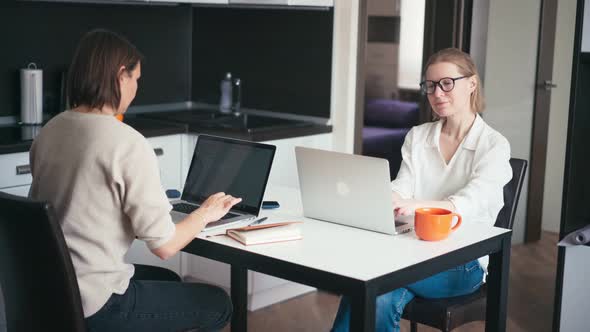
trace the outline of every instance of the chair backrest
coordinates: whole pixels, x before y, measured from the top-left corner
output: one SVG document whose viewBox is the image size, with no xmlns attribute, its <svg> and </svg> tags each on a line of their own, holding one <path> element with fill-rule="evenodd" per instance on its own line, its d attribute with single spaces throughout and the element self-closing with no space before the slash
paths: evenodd
<svg viewBox="0 0 590 332">
<path fill-rule="evenodd" d="M 53 216 L 50 205 L 46 203 L 33 201 L 26 198 L 0 193 L 0 282 L 5 301 L 7 330 L 11 332 L 32 331 L 55 331 L 76 332 L 85 330 L 85 325 L 79 290 L 71 258 L 61 228 Z"/>
<path fill-rule="evenodd" d="M 510 163 L 513 173 L 513 177 L 504 187 L 504 205 L 497 217 L 495 226 L 509 229 L 513 229 L 514 220 L 518 202 L 527 168 L 527 161 L 525 160 L 515 158 L 511 158 Z"/>
</svg>

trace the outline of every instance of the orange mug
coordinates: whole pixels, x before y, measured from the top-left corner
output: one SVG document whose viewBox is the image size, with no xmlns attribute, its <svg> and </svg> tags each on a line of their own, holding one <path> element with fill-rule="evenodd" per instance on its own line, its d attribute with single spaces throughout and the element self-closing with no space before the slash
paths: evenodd
<svg viewBox="0 0 590 332">
<path fill-rule="evenodd" d="M 461 225 L 462 219 L 460 215 L 449 210 L 438 208 L 419 208 L 415 210 L 415 223 L 414 227 L 417 235 L 420 239 L 428 241 L 436 241 L 444 239 L 453 231 L 454 231 Z M 457 222 L 453 227 L 452 225 L 453 217 L 457 217 Z"/>
<path fill-rule="evenodd" d="M 116 119 L 117 119 L 122 122 L 124 117 L 122 113 L 118 114 L 115 115 Z"/>
</svg>

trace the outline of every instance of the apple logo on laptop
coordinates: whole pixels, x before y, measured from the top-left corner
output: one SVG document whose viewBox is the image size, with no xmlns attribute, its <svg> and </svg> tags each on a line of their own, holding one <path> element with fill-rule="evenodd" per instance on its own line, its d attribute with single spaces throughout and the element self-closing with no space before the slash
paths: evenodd
<svg viewBox="0 0 590 332">
<path fill-rule="evenodd" d="M 343 180 L 338 180 L 340 181 L 337 181 L 336 187 L 338 195 L 342 196 L 346 196 L 350 194 L 351 191 L 349 187 Z"/>
</svg>

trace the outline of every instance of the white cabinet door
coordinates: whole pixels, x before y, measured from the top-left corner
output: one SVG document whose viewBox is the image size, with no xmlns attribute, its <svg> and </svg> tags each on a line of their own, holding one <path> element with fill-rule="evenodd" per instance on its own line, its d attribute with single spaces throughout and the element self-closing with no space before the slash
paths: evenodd
<svg viewBox="0 0 590 332">
<path fill-rule="evenodd" d="M 21 153 L 0 154 L 0 171 L 0 188 L 11 187 L 31 184 L 32 180 L 29 163 L 29 152 L 19 152 Z"/>
<path fill-rule="evenodd" d="M 276 146 L 276 151 L 268 183 L 271 185 L 278 185 L 299 188 L 295 155 L 294 146 L 300 146 L 328 150 L 332 150 L 332 133 L 322 134 L 268 141 L 262 143 L 272 144 Z"/>
<path fill-rule="evenodd" d="M 183 187 L 186 180 L 194 152 L 198 135 L 194 134 L 187 134 L 182 136 L 182 146 L 183 144 L 181 163 L 181 182 L 180 191 L 182 192 Z"/>
<path fill-rule="evenodd" d="M 326 7 L 333 7 L 334 5 L 334 0 L 288 0 L 288 4 L 291 6 L 307 6 Z"/>
<path fill-rule="evenodd" d="M 27 1 L 48 2 L 60 2 L 81 3 L 97 3 L 102 4 L 107 3 L 118 4 L 139 3 L 146 3 L 150 1 L 151 0 L 29 0 Z"/>
<path fill-rule="evenodd" d="M 154 149 L 154 153 L 157 155 L 160 169 L 161 182 L 164 190 L 169 189 L 179 189 L 181 185 L 180 181 L 182 149 L 182 134 L 175 135 L 163 136 L 148 138 L 148 140 Z M 152 253 L 147 247 L 143 241 L 135 240 L 125 256 L 125 261 L 129 263 L 134 263 L 164 267 L 182 275 L 180 258 L 182 254 L 178 254 L 164 261 Z"/>
<path fill-rule="evenodd" d="M 181 133 L 176 135 L 172 135 L 148 138 L 148 140 L 152 146 L 159 161 L 161 182 L 164 190 L 171 189 L 178 189 L 182 186 L 181 179 L 181 172 L 182 164 L 181 166 L 182 150 L 182 137 Z"/>
<path fill-rule="evenodd" d="M 257 5 L 286 5 L 288 4 L 288 0 L 229 0 L 230 5 L 231 4 L 238 4 Z"/>
<path fill-rule="evenodd" d="M 10 194 L 18 196 L 27 197 L 30 189 L 30 185 L 23 185 L 25 186 L 20 186 L 5 188 L 0 189 L 0 191 Z"/>
<path fill-rule="evenodd" d="M 333 7 L 335 1 L 331 0 L 229 0 L 230 5 L 231 4 L 261 5 L 284 6 L 286 5 L 293 6 L 321 7 Z"/>
<path fill-rule="evenodd" d="M 151 252 L 143 241 L 135 240 L 130 248 L 126 254 L 124 259 L 126 263 L 131 263 L 149 265 L 162 267 L 173 271 L 182 276 L 181 265 L 181 254 L 179 253 L 171 257 L 166 260 L 162 260 Z"/>
<path fill-rule="evenodd" d="M 27 197 L 32 179 L 29 163 L 29 152 L 21 152 L 19 153 L 13 153 L 0 155 L 0 175 L 0 191 L 19 196 Z"/>
<path fill-rule="evenodd" d="M 152 3 L 160 3 L 158 2 L 165 3 L 184 3 L 205 4 L 228 4 L 229 0 L 148 0 Z"/>
<path fill-rule="evenodd" d="M 268 141 L 263 143 L 272 144 L 277 147 L 267 187 L 275 185 L 298 187 L 297 169 L 294 150 L 295 146 L 302 146 L 323 149 L 332 150 L 332 133 Z M 249 271 L 248 300 L 248 309 L 253 310 L 300 295 L 311 290 L 313 288 L 255 272 Z M 230 266 L 220 262 L 185 253 L 183 257 L 184 275 L 188 280 L 198 280 L 218 285 L 229 289 L 230 283 Z M 197 136 L 193 135 L 190 141 L 190 149 L 184 149 L 185 153 L 190 153 L 190 157 L 186 156 L 182 159 L 191 160 Z"/>
</svg>

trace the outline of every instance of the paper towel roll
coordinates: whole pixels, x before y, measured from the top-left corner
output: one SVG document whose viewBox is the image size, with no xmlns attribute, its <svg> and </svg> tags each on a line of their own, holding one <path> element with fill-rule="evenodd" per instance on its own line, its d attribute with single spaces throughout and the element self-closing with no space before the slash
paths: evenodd
<svg viewBox="0 0 590 332">
<path fill-rule="evenodd" d="M 43 71 L 37 68 L 35 63 L 30 63 L 27 68 L 20 70 L 21 90 L 21 123 L 26 124 L 41 124 L 43 120 L 43 89 L 42 85 L 43 79 Z"/>
</svg>

